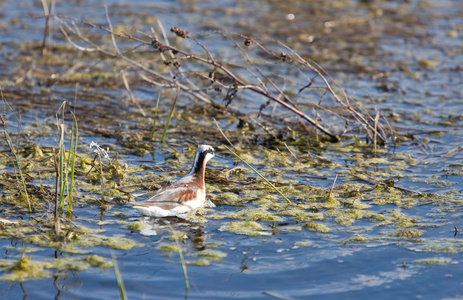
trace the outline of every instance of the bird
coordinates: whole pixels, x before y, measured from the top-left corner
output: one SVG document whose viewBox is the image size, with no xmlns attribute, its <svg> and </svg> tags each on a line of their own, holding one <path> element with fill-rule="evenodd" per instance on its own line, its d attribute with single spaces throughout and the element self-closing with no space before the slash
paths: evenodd
<svg viewBox="0 0 463 300">
<path fill-rule="evenodd" d="M 197 149 L 191 170 L 187 175 L 155 192 L 148 200 L 140 201 L 133 203 L 133 207 L 143 215 L 154 217 L 162 217 L 177 216 L 185 214 L 201 206 L 206 202 L 205 183 L 205 171 L 207 162 L 215 156 L 214 147 L 207 145 L 200 145 Z"/>
</svg>

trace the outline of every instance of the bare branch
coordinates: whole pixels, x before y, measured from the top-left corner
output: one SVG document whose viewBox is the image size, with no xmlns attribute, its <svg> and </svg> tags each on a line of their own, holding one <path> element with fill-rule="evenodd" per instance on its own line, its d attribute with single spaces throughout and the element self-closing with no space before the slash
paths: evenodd
<svg viewBox="0 0 463 300">
<path fill-rule="evenodd" d="M 224 97 L 225 104 L 242 95 L 245 90 L 268 99 L 261 107 L 260 112 L 272 102 L 277 104 L 311 125 L 328 136 L 334 141 L 339 141 L 339 136 L 329 128 L 336 128 L 330 124 L 324 124 L 329 120 L 334 119 L 352 128 L 360 126 L 370 141 L 385 143 L 387 138 L 380 118 L 372 116 L 347 95 L 344 90 L 335 83 L 330 75 L 318 64 L 303 57 L 284 43 L 270 39 L 256 39 L 234 32 L 216 31 L 208 34 L 223 38 L 232 46 L 232 50 L 239 56 L 227 60 L 219 59 L 220 53 L 212 53 L 201 40 L 180 27 L 174 27 L 170 30 L 182 40 L 171 43 L 161 22 L 157 21 L 162 37 L 161 41 L 157 36 L 153 28 L 151 34 L 138 31 L 134 34 L 115 32 L 111 23 L 107 7 L 104 6 L 108 23 L 107 27 L 69 17 L 55 16 L 60 22 L 63 33 L 71 45 L 81 51 L 97 51 L 109 57 L 123 60 L 139 72 L 142 79 L 160 88 L 178 87 L 181 91 L 189 94 L 207 103 L 217 104 L 205 90 L 228 91 Z M 142 46 L 149 47 L 163 65 L 154 67 L 132 58 L 132 54 L 119 47 L 117 40 L 129 41 L 138 44 L 135 49 Z M 72 27 L 64 20 L 69 20 L 73 24 L 77 22 L 110 34 L 114 51 L 96 43 L 80 32 L 77 26 Z M 307 99 L 307 92 L 312 92 L 320 97 L 320 102 L 303 102 L 299 99 Z M 80 46 L 71 40 L 70 35 L 73 35 L 89 46 Z M 313 116 L 317 116 L 316 120 L 305 112 L 307 106 L 314 110 Z M 289 70 L 297 77 L 283 76 Z M 333 105 L 329 107 L 324 99 L 332 99 Z M 272 71 L 278 62 L 278 74 Z M 313 85 L 317 78 L 322 79 L 318 85 Z M 196 51 L 187 48 L 192 45 Z M 294 88 L 294 94 L 288 88 Z"/>
</svg>

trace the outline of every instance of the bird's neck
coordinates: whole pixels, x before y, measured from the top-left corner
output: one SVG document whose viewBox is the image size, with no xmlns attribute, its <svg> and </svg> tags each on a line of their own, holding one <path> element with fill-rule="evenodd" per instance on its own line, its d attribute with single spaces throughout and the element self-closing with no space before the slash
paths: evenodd
<svg viewBox="0 0 463 300">
<path fill-rule="evenodd" d="M 206 155 L 205 153 L 201 153 L 195 157 L 195 160 L 189 173 L 189 175 L 192 175 L 198 178 L 203 182 L 204 180 L 205 174 L 205 170 L 206 160 L 205 162 Z"/>
</svg>

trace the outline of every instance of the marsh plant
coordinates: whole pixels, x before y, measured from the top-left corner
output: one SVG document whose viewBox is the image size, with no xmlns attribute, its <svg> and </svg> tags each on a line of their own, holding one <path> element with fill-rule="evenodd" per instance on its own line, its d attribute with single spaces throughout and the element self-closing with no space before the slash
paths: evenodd
<svg viewBox="0 0 463 300">
<path fill-rule="evenodd" d="M 66 105 L 64 101 L 56 113 L 56 124 L 59 134 L 58 147 L 56 156 L 54 156 L 56 177 L 55 196 L 54 223 L 56 237 L 60 235 L 60 218 L 63 212 L 64 206 L 66 201 L 66 216 L 70 219 L 73 211 L 73 197 L 74 187 L 75 165 L 77 153 L 78 139 L 78 125 L 76 117 L 72 112 L 73 119 L 69 144 L 69 149 L 66 151 L 64 142 L 65 138 L 65 130 L 64 117 Z M 55 149 L 53 149 L 53 153 L 55 153 Z M 59 116 L 61 112 L 61 119 Z"/>
<path fill-rule="evenodd" d="M 1 116 L 1 120 L 5 139 L 11 153 L 13 157 L 14 165 L 18 172 L 20 181 L 19 198 L 23 198 L 23 194 L 26 201 L 29 213 L 33 212 L 32 211 L 31 203 L 30 201 L 24 176 L 23 176 L 21 164 L 20 157 L 17 152 L 17 146 L 16 149 L 11 138 L 7 131 L 6 127 L 7 119 L 4 113 Z M 4 111 L 5 111 L 6 102 L 3 98 L 3 91 L 1 95 L 2 96 L 2 100 L 4 104 Z M 19 120 L 17 117 L 18 125 L 19 127 Z M 18 146 L 19 144 L 19 138 L 18 140 Z"/>
<path fill-rule="evenodd" d="M 107 26 L 97 25 L 91 22 L 64 16 L 55 16 L 64 37 L 76 50 L 88 53 L 96 52 L 106 57 L 123 61 L 127 72 L 133 76 L 128 79 L 124 72 L 123 81 L 133 99 L 132 93 L 128 88 L 128 81 L 140 82 L 138 77 L 159 89 L 175 89 L 190 98 L 239 116 L 246 113 L 246 107 L 240 112 L 240 105 L 232 106 L 236 102 L 245 102 L 256 97 L 264 100 L 259 109 L 259 117 L 265 117 L 269 123 L 277 121 L 266 115 L 265 110 L 271 107 L 285 111 L 289 111 L 292 119 L 313 134 L 322 133 L 333 142 L 339 141 L 344 135 L 356 134 L 357 138 L 367 138 L 373 146 L 385 145 L 388 139 L 394 136 L 394 131 L 387 125 L 387 121 L 379 111 L 374 117 L 355 100 L 348 96 L 339 84 L 317 63 L 299 54 L 283 42 L 267 38 L 255 38 L 238 33 L 221 30 L 205 35 L 196 35 L 176 26 L 172 27 L 170 36 L 158 20 L 156 30 L 153 26 L 149 31 L 121 32 L 113 28 L 108 10 L 106 9 Z M 215 43 L 222 43 L 230 48 L 229 57 L 225 60 L 211 50 Z M 90 32 L 96 32 L 110 37 L 112 48 L 92 38 Z M 312 116 L 305 113 L 308 109 L 313 110 Z M 319 97 L 318 103 L 313 101 Z"/>
</svg>

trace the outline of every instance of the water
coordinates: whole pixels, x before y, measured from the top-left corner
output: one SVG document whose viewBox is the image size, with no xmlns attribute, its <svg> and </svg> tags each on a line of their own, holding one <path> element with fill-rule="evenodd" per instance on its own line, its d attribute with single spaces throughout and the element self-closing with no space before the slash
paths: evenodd
<svg viewBox="0 0 463 300">
<path fill-rule="evenodd" d="M 86 235 L 127 238 L 141 245 L 128 249 L 112 249 L 106 245 L 76 247 L 83 253 L 38 246 L 16 238 L 0 239 L 0 259 L 18 261 L 25 248 L 33 261 L 42 263 L 60 258 L 75 260 L 95 254 L 110 262 L 115 257 L 129 299 L 249 299 L 279 297 L 286 299 L 330 299 L 395 298 L 418 299 L 462 298 L 461 279 L 463 242 L 455 227 L 460 228 L 463 154 L 459 148 L 463 137 L 461 112 L 463 79 L 460 66 L 463 61 L 461 38 L 463 25 L 461 7 L 451 1 L 367 3 L 326 1 L 302 4 L 292 3 L 237 1 L 184 3 L 180 1 L 133 2 L 106 1 L 113 24 L 148 31 L 156 22 L 149 16 L 161 18 L 166 30 L 175 25 L 197 33 L 213 53 L 226 58 L 232 51 L 224 40 L 206 40 L 212 29 L 219 28 L 282 40 L 315 59 L 339 80 L 348 93 L 367 107 L 376 107 L 406 141 L 383 150 L 377 157 L 388 159 L 379 163 L 365 163 L 376 158 L 369 150 L 344 150 L 353 140 L 346 137 L 341 147 L 327 144 L 313 148 L 292 147 L 299 159 L 306 159 L 309 151 L 338 165 L 324 165 L 314 158 L 306 162 L 313 165 L 313 173 L 305 169 L 288 171 L 279 161 L 264 160 L 262 146 L 245 148 L 257 156 L 254 162 L 260 171 L 280 183 L 292 180 L 322 189 L 329 188 L 338 174 L 337 186 L 359 182 L 350 172 L 353 168 L 377 181 L 394 178 L 397 186 L 413 191 L 433 193 L 440 196 L 399 194 L 396 201 L 379 202 L 388 196 L 362 186 L 356 196 L 335 196 L 346 203 L 332 207 L 324 206 L 324 202 L 308 200 L 319 196 L 315 191 L 292 197 L 297 204 L 318 206 L 322 218 L 299 221 L 280 207 L 269 205 L 268 201 L 283 202 L 270 190 L 253 190 L 254 173 L 249 172 L 227 176 L 220 173 L 234 167 L 233 160 L 223 149 L 218 151 L 225 159 L 214 159 L 208 170 L 209 197 L 221 206 L 200 211 L 204 217 L 200 223 L 171 220 L 171 229 L 159 221 L 140 218 L 128 204 L 110 203 L 103 208 L 99 203 L 99 185 L 83 180 L 77 192 L 74 222 L 89 229 L 105 231 Z M 137 184 L 129 193 L 147 192 L 167 178 L 156 177 L 168 173 L 172 179 L 183 174 L 192 162 L 185 145 L 221 142 L 206 131 L 213 114 L 225 130 L 237 130 L 238 120 L 220 113 L 195 114 L 188 97 L 181 97 L 172 122 L 169 142 L 181 158 L 172 158 L 174 151 L 146 139 L 153 120 L 158 91 L 135 79 L 131 88 L 149 116 L 143 118 L 129 99 L 124 86 L 93 78 L 78 85 L 78 101 L 74 101 L 75 82 L 54 82 L 44 77 L 53 72 L 60 76 L 85 58 L 78 54 L 64 65 L 36 62 L 33 54 L 30 59 L 18 59 L 38 51 L 19 45 L 27 41 L 41 42 L 44 22 L 40 4 L 20 1 L 0 4 L 2 8 L 0 40 L 2 87 L 11 106 L 20 112 L 24 141 L 38 143 L 43 147 L 56 147 L 55 112 L 64 99 L 77 113 L 81 137 L 79 153 L 90 156 L 88 145 L 92 141 L 110 147 L 110 155 L 136 169 L 121 185 Z M 82 271 L 49 269 L 49 277 L 21 282 L 0 281 L 0 291 L 5 299 L 112 299 L 120 297 L 114 268 L 91 267 Z M 225 224 L 238 221 L 230 213 L 259 208 L 283 218 L 279 221 L 269 221 L 250 216 L 263 226 L 260 236 L 236 234 L 223 229 Z M 103 5 L 98 0 L 81 3 L 57 3 L 56 13 L 106 24 Z M 191 288 L 187 291 L 178 253 L 160 251 L 160 246 L 175 244 L 169 237 L 172 229 L 187 235 L 180 241 L 185 259 L 190 262 L 197 261 L 209 253 L 219 253 L 220 257 L 208 257 L 208 266 L 186 265 Z M 244 96 L 231 104 L 231 109 L 255 114 L 266 100 L 243 92 Z M 118 73 L 117 60 L 97 59 L 89 66 L 76 68 L 83 73 L 98 72 Z M 392 221 L 363 217 L 347 219 L 339 211 L 369 211 Z M 162 127 L 173 98 L 163 94 L 158 126 Z M 12 212 L 2 203 L 1 217 L 6 219 L 27 218 L 27 214 Z M 325 225 L 330 231 L 312 231 L 302 226 L 312 222 Z M 124 227 L 135 222 L 149 222 L 149 229 L 140 231 Z M 54 177 L 44 177 L 31 182 L 53 186 Z M 7 110 L 9 132 L 16 132 L 13 114 Z M 147 153 L 139 154 L 134 142 L 147 143 Z M 52 43 L 64 43 L 60 34 L 54 31 Z M 17 80 L 30 69 L 33 73 L 25 76 L 25 85 Z M 1 170 L 2 176 L 13 169 L 10 165 Z M 399 227 L 399 222 L 410 222 L 415 226 Z M 313 102 L 318 103 L 320 94 L 314 91 Z M 272 70 L 284 67 L 276 64 L 265 67 Z M 328 178 L 310 179 L 306 175 L 318 175 Z M 207 91 L 220 102 L 220 94 Z M 264 112 L 270 115 L 273 108 L 271 104 Z M 381 89 L 382 83 L 391 86 L 390 90 Z M 297 162 L 288 154 L 290 166 Z M 307 42 L 307 36 L 314 35 L 314 42 Z M 293 22 L 287 18 L 290 13 L 296 15 Z M 304 107 L 306 114 L 314 113 L 312 109 Z M 290 193 L 292 186 L 280 185 Z M 6 58 L 15 55 L 14 64 Z M 307 98 L 300 96 L 297 100 L 303 103 Z M 71 125 L 69 112 L 65 124 Z M 4 268 L 0 277 L 10 273 Z M 278 116 L 289 118 L 285 111 Z M 36 224 L 37 230 L 48 230 Z M 298 85 L 302 78 L 293 78 Z M 244 130 L 243 137 L 252 135 Z"/>
</svg>

